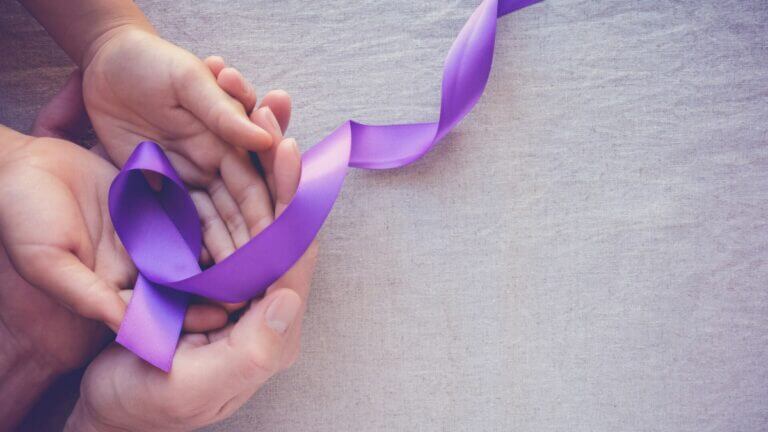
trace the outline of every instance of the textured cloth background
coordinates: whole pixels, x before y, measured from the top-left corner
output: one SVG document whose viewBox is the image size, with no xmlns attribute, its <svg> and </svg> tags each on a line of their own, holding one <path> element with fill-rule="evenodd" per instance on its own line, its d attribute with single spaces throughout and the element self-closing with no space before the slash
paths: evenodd
<svg viewBox="0 0 768 432">
<path fill-rule="evenodd" d="M 273 380 L 233 417 L 208 431 L 381 431 L 385 430 L 542 431 L 755 431 L 768 429 L 768 47 L 768 3 L 762 0 L 642 1 L 550 0 L 500 20 L 494 69 L 486 94 L 469 118 L 425 159 L 405 169 L 382 172 L 353 171 L 321 236 L 321 253 L 306 322 L 302 357 L 294 368 Z M 296 101 L 291 131 L 305 149 L 348 118 L 377 123 L 436 120 L 443 57 L 477 0 L 313 1 L 142 1 L 138 2 L 166 38 L 200 55 L 221 54 L 261 89 L 285 88 Z M 62 84 L 72 65 L 16 3 L 1 2 L 0 123 L 26 130 L 42 103 Z"/>
</svg>

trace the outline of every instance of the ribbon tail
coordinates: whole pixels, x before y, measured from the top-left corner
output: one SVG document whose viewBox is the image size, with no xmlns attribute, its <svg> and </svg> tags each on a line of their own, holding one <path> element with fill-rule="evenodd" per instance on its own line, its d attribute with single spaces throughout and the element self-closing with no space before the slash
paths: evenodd
<svg viewBox="0 0 768 432">
<path fill-rule="evenodd" d="M 170 371 L 173 359 L 189 300 L 188 294 L 170 289 L 154 284 L 139 274 L 134 288 L 132 297 L 116 338 L 117 342 L 151 364 L 166 372 Z"/>
<path fill-rule="evenodd" d="M 374 126 L 348 121 L 302 155 L 301 177 L 295 196 L 278 219 L 227 258 L 201 273 L 197 262 L 201 246 L 199 218 L 185 187 L 158 146 L 148 141 L 139 145 L 114 182 L 110 191 L 110 211 L 116 231 L 140 272 L 132 299 L 117 337 L 118 342 L 150 363 L 165 371 L 170 370 L 190 294 L 227 302 L 238 302 L 259 296 L 299 259 L 318 233 L 338 196 L 348 168 L 385 169 L 404 166 L 422 157 L 470 112 L 482 95 L 489 77 L 493 59 L 497 18 L 535 3 L 541 0 L 483 0 L 463 28 L 449 51 L 444 68 L 440 114 L 438 122 Z M 156 194 L 145 182 L 141 169 L 160 173 L 165 179 L 162 191 Z"/>
</svg>

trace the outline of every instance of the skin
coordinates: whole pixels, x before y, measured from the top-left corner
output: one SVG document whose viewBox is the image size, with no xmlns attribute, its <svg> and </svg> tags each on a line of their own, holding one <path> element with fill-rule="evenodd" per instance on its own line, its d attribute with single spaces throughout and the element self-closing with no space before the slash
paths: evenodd
<svg viewBox="0 0 768 432">
<path fill-rule="evenodd" d="M 4 127 L 1 132 L 5 145 L 0 164 L 0 239 L 14 268 L 28 283 L 41 289 L 81 316 L 104 322 L 116 328 L 122 318 L 125 303 L 118 293 L 121 288 L 128 288 L 136 273 L 112 228 L 107 208 L 107 192 L 109 184 L 116 174 L 115 168 L 97 156 L 68 142 L 56 139 L 27 137 Z"/>
<path fill-rule="evenodd" d="M 74 136 L 91 122 L 102 144 L 96 149 L 120 166 L 140 140 L 150 139 L 162 145 L 189 187 L 204 225 L 205 261 L 218 262 L 268 225 L 289 201 L 297 185 L 300 162 L 295 142 L 281 138 L 290 118 L 290 100 L 285 92 L 269 92 L 258 106 L 255 92 L 237 71 L 215 57 L 203 61 L 158 37 L 131 1 L 116 0 L 21 1 L 80 67 L 65 87 L 64 95 L 45 107 L 34 128 L 37 133 L 57 137 Z M 102 345 L 108 332 L 101 321 L 114 330 L 120 322 L 135 272 L 112 229 L 106 209 L 106 192 L 116 168 L 74 144 L 50 138 L 32 138 L 1 128 L 0 173 L 4 189 L 0 191 L 0 239 L 5 253 L 0 261 L 3 303 L 0 307 L 4 345 L 0 393 L 10 390 L 18 401 L 10 410 L 19 414 L 57 374 L 87 362 Z M 253 304 L 236 325 L 220 328 L 228 321 L 225 311 L 204 301 L 192 305 L 185 320 L 185 331 L 173 373 L 156 378 L 157 371 L 140 362 L 133 365 L 135 376 L 149 376 L 142 383 L 158 382 L 153 387 L 131 392 L 132 381 L 107 376 L 126 362 L 139 362 L 133 355 L 113 345 L 97 358 L 84 381 L 82 397 L 68 427 L 107 430 L 118 423 L 124 429 L 148 430 L 147 425 L 162 425 L 161 430 L 211 423 L 243 403 L 272 373 L 291 364 L 298 353 L 300 325 L 316 252 L 315 244 L 298 264 L 269 290 L 266 298 Z M 213 391 L 170 384 L 199 374 L 200 370 L 184 364 L 212 360 L 207 380 L 209 387 L 231 381 L 230 393 L 212 399 Z M 195 402 L 193 397 L 217 407 L 216 413 L 179 422 L 178 410 Z M 156 405 L 133 409 L 147 400 L 145 390 L 179 401 L 178 406 Z M 289 308 L 296 310 L 290 322 L 275 327 L 268 311 Z M 267 181 L 261 178 L 246 158 L 246 150 L 258 151 Z M 107 379 L 126 386 L 118 393 L 108 393 L 101 386 Z M 227 370 L 214 368 L 213 358 L 228 365 Z M 229 311 L 243 305 L 224 305 Z M 19 371 L 17 364 L 32 365 Z"/>
<path fill-rule="evenodd" d="M 274 109 L 286 125 L 290 114 L 290 100 L 284 92 L 276 91 L 268 94 L 250 118 L 245 115 L 255 108 L 256 96 L 251 86 L 245 84 L 240 90 L 241 100 L 230 97 L 222 87 L 234 81 L 231 76 L 237 71 L 224 68 L 217 75 L 195 56 L 146 31 L 131 27 L 122 29 L 101 45 L 83 69 L 83 95 L 88 115 L 107 155 L 117 166 L 122 166 L 138 143 L 145 140 L 159 142 L 181 177 L 194 192 L 193 199 L 199 211 L 206 216 L 204 243 L 214 261 L 221 260 L 250 239 L 254 230 L 264 225 L 264 220 L 257 218 L 262 214 L 257 179 L 259 175 L 250 163 L 245 150 L 268 152 L 272 142 L 279 143 L 282 131 Z M 264 153 L 265 166 L 271 166 L 272 157 Z"/>
<path fill-rule="evenodd" d="M 0 425 L 14 425 L 56 376 L 84 365 L 106 344 L 111 333 L 105 323 L 115 330 L 122 318 L 135 276 L 135 269 L 115 234 L 106 208 L 108 187 L 117 172 L 116 168 L 95 154 L 64 140 L 26 136 L 0 126 L 0 183 L 0 344 L 0 394 L 13 395 L 14 405 L 4 404 L 0 409 Z M 189 308 L 184 325 L 187 332 L 222 327 L 227 323 L 227 313 L 217 305 L 197 304 Z"/>
<path fill-rule="evenodd" d="M 12 347 L 16 354 L 5 359 L 7 375 L 27 378 L 21 381 L 0 380 L 0 392 L 13 391 L 19 403 L 7 409 L 11 415 L 23 413 L 20 395 L 27 394 L 26 405 L 58 374 L 86 363 L 107 340 L 109 333 L 104 326 L 83 316 L 104 311 L 102 293 L 109 292 L 113 302 L 125 304 L 135 272 L 113 231 L 106 209 L 106 191 L 117 170 L 95 154 L 60 139 L 27 137 L 3 127 L 0 137 L 6 144 L 0 157 L 0 178 L 5 188 L 0 194 L 10 200 L 0 210 L 0 233 L 11 233 L 1 241 L 21 265 L 13 267 L 10 260 L 0 260 L 3 300 L 0 315 L 5 328 L 12 334 L 2 340 L 23 341 L 23 346 Z M 115 424 L 147 431 L 153 424 L 160 430 L 193 428 L 223 418 L 247 400 L 270 375 L 291 365 L 298 355 L 301 321 L 318 247 L 314 243 L 304 257 L 269 290 L 267 298 L 253 304 L 240 323 L 222 328 L 227 318 L 220 309 L 206 303 L 193 305 L 188 313 L 177 362 L 171 375 L 166 376 L 118 346 L 112 346 L 95 361 L 83 385 L 83 396 L 69 422 L 70 428 L 108 430 Z M 300 157 L 295 142 L 287 138 L 274 150 L 274 201 L 260 178 L 261 200 L 269 212 L 264 216 L 269 222 L 288 205 L 298 183 L 300 172 Z M 212 399 L 209 392 L 167 384 L 169 378 L 200 373 L 199 366 L 183 366 L 189 358 L 195 359 L 204 351 L 220 361 L 239 362 L 242 366 L 209 376 L 210 385 L 215 386 L 233 374 L 253 376 L 251 380 L 234 379 L 241 385 L 227 387 L 234 393 L 224 395 L 226 399 Z M 47 124 L 47 128 L 35 128 L 36 132 L 63 135 L 72 130 L 66 120 L 73 116 L 56 117 L 73 87 L 71 80 L 43 111 L 47 116 L 37 120 L 35 124 Z M 299 306 L 299 311 L 284 335 L 263 324 L 265 307 L 284 296 Z M 157 403 L 163 409 L 120 409 L 108 402 L 119 394 L 120 404 L 130 399 L 128 393 L 142 404 L 147 402 L 147 392 L 178 401 L 176 408 Z M 155 388 L 104 394 L 103 383 L 114 382 L 133 383 L 131 377 L 148 375 L 161 383 Z M 175 416 L 169 424 L 169 412 L 188 406 L 197 406 L 195 398 L 219 407 L 208 417 L 194 416 L 180 424 Z M 94 310 L 71 310 L 83 304 L 76 301 L 68 309 L 53 298 L 66 298 L 68 294 L 93 296 Z M 121 380 L 98 375 L 116 372 L 118 368 L 135 369 Z M 77 281 L 86 279 L 99 289 L 85 294 Z M 39 259 L 40 248 L 53 251 L 46 261 Z M 33 364 L 33 368 L 13 369 L 18 364 Z M 254 334 L 252 330 L 253 322 L 264 329 Z M 13 424 L 19 418 L 6 418 L 3 424 Z M 48 265 L 30 268 L 26 265 L 42 262 Z M 97 319 L 109 322 L 109 318 L 96 314 Z M 27 252 L 27 243 L 34 243 L 33 250 Z M 56 228 L 44 232 L 39 226 Z M 211 345 L 205 350 L 189 349 Z M 85 170 L 95 175 L 79 175 Z M 83 265 L 67 267 L 76 261 Z M 56 197 L 66 197 L 60 204 Z M 111 295 L 122 290 L 120 297 Z"/>
<path fill-rule="evenodd" d="M 253 301 L 239 321 L 222 329 L 208 332 L 186 334 L 181 338 L 171 372 L 166 374 L 145 363 L 123 348 L 114 344 L 98 356 L 88 368 L 81 386 L 81 395 L 74 413 L 67 423 L 67 430 L 134 430 L 139 431 L 192 430 L 226 418 L 249 399 L 273 374 L 290 366 L 298 356 L 300 328 L 317 254 L 317 245 L 313 244 L 299 261 L 271 287 L 264 299 Z M 294 140 L 285 140 L 277 147 L 275 162 L 277 191 L 295 191 L 300 175 L 300 158 Z M 293 315 L 282 324 L 270 323 L 270 311 L 276 306 L 295 310 Z M 274 213 L 279 215 L 288 202 L 278 199 Z"/>
<path fill-rule="evenodd" d="M 0 409 L 0 424 L 7 427 L 15 424 L 55 376 L 84 364 L 104 346 L 110 330 L 98 321 L 118 322 L 126 306 L 118 291 L 127 287 L 135 271 L 111 229 L 104 202 L 106 190 L 95 185 L 107 186 L 115 173 L 115 168 L 96 156 L 68 142 L 54 139 L 29 137 L 0 127 L 3 146 L 0 155 L 0 244 L 0 320 L 2 324 L 2 378 L 0 382 L 0 395 L 14 395 L 15 406 Z M 91 173 L 88 180 L 77 171 Z M 27 364 L 37 365 L 31 370 Z M 14 384 L 14 378 L 23 382 Z"/>
<path fill-rule="evenodd" d="M 122 166 L 140 141 L 149 140 L 157 142 L 166 152 L 175 168 L 192 192 L 192 196 L 204 223 L 204 264 L 210 264 L 226 257 L 269 223 L 268 209 L 261 201 L 263 193 L 259 175 L 249 162 L 247 151 L 258 152 L 267 180 L 268 191 L 275 193 L 273 167 L 276 145 L 281 139 L 290 117 L 290 99 L 284 91 L 269 92 L 258 105 L 255 91 L 236 70 L 227 67 L 220 58 L 211 58 L 204 62 L 189 52 L 159 37 L 152 26 L 137 7 L 130 0 L 73 0 L 66 2 L 43 0 L 20 0 L 79 67 L 81 74 L 82 105 L 101 143 L 101 149 L 116 166 Z M 149 177 L 150 183 L 159 188 L 158 179 Z M 243 305 L 227 305 L 229 311 Z"/>
</svg>

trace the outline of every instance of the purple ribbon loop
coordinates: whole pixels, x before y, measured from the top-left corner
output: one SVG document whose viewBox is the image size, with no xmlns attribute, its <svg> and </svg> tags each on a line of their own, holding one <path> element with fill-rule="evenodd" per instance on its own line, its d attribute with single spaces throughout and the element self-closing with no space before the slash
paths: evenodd
<svg viewBox="0 0 768 432">
<path fill-rule="evenodd" d="M 109 208 L 115 229 L 139 272 L 133 295 L 117 336 L 117 342 L 160 369 L 170 371 L 190 294 L 227 302 L 241 302 L 259 296 L 299 259 L 317 234 L 335 202 L 349 167 L 372 169 L 384 169 L 404 166 L 420 158 L 462 120 L 478 101 L 486 85 L 492 64 L 497 18 L 541 0 L 484 0 L 467 22 L 449 51 L 444 68 L 439 122 L 380 126 L 372 126 L 348 121 L 303 154 L 301 178 L 294 198 L 282 214 L 267 228 L 224 260 L 204 271 L 199 268 L 198 259 L 201 249 L 201 229 L 198 214 L 183 183 L 158 145 L 151 142 L 140 143 L 110 187 Z M 160 192 L 152 191 L 141 171 L 151 171 L 162 175 L 163 186 Z"/>
</svg>

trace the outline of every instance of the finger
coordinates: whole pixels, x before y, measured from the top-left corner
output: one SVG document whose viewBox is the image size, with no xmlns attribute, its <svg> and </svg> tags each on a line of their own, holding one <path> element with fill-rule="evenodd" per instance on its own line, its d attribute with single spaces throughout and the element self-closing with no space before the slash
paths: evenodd
<svg viewBox="0 0 768 432">
<path fill-rule="evenodd" d="M 275 213 L 276 217 L 282 213 L 291 201 L 298 187 L 301 174 L 301 156 L 296 142 L 293 138 L 288 138 L 279 143 L 275 149 L 274 167 L 275 195 Z"/>
<path fill-rule="evenodd" d="M 311 287 L 311 283 L 315 268 L 319 250 L 318 242 L 314 240 L 301 257 L 295 262 L 293 266 L 267 289 L 268 294 L 275 290 L 282 288 L 289 288 L 293 290 L 306 302 L 308 298 Z"/>
<path fill-rule="evenodd" d="M 283 352 L 288 341 L 288 332 L 301 312 L 301 301 L 297 294 L 290 290 L 277 290 L 257 303 L 252 303 L 251 307 L 231 329 L 227 337 L 206 346 L 186 352 L 176 360 L 182 363 L 181 367 L 198 368 L 195 370 L 206 370 L 209 375 L 216 378 L 216 383 L 210 383 L 214 391 L 220 391 L 222 385 L 228 387 L 228 391 L 236 390 L 234 394 L 242 392 L 253 392 L 263 383 L 280 369 Z"/>
<path fill-rule="evenodd" d="M 235 152 L 231 152 L 224 156 L 221 166 L 221 177 L 227 188 L 239 207 L 252 238 L 272 222 L 274 215 L 269 192 L 261 176 L 256 171 L 248 158 Z"/>
<path fill-rule="evenodd" d="M 216 302 L 213 303 L 224 309 L 228 314 L 232 314 L 232 313 L 242 309 L 248 305 L 248 301 L 245 301 L 236 303 Z"/>
<path fill-rule="evenodd" d="M 203 60 L 203 61 L 216 78 L 219 74 L 226 66 L 224 59 L 220 56 L 210 56 Z"/>
<path fill-rule="evenodd" d="M 235 249 L 239 248 L 250 240 L 248 227 L 238 205 L 221 179 L 216 179 L 209 185 L 208 192 L 210 196 L 218 214 L 224 222 L 234 243 Z"/>
<path fill-rule="evenodd" d="M 270 132 L 274 145 L 270 148 L 257 154 L 260 163 L 263 169 L 265 178 L 271 195 L 274 199 L 275 194 L 274 161 L 277 147 L 282 140 L 282 133 L 279 125 L 274 115 L 269 107 L 262 107 L 252 113 L 250 117 L 253 122 L 259 125 L 266 130 Z"/>
<path fill-rule="evenodd" d="M 278 286 L 288 287 L 296 292 L 302 300 L 303 307 L 299 316 L 292 327 L 289 331 L 288 341 L 281 360 L 281 371 L 290 368 L 298 359 L 301 347 L 301 330 L 304 316 L 307 308 L 312 276 L 315 266 L 318 247 L 316 239 L 315 240 L 293 268 L 284 274 L 273 286 L 268 289 L 268 293 L 273 291 Z"/>
<path fill-rule="evenodd" d="M 275 160 L 276 197 L 276 216 L 278 216 L 285 210 L 295 194 L 300 180 L 301 170 L 301 163 L 300 154 L 296 142 L 291 139 L 286 139 L 280 143 L 276 149 Z M 289 287 L 298 293 L 304 302 L 307 299 L 318 253 L 318 246 L 315 239 L 299 260 L 269 288 L 273 290 L 277 287 Z"/>
<path fill-rule="evenodd" d="M 271 135 L 249 120 L 242 105 L 228 95 L 221 89 L 213 76 L 201 62 L 189 66 L 178 72 L 174 79 L 176 93 L 181 105 L 203 122 L 210 130 L 224 141 L 244 149 L 252 151 L 262 151 L 268 149 L 272 143 Z"/>
<path fill-rule="evenodd" d="M 216 177 L 215 170 L 207 170 L 200 167 L 194 163 L 187 157 L 170 150 L 166 150 L 166 155 L 169 159 L 172 165 L 179 174 L 182 180 L 188 185 L 198 188 L 203 188 L 212 182 Z"/>
<path fill-rule="evenodd" d="M 272 111 L 280 126 L 282 133 L 285 134 L 290 122 L 292 107 L 292 102 L 289 94 L 283 90 L 273 90 L 266 94 L 259 105 L 259 107 L 268 107 Z"/>
<path fill-rule="evenodd" d="M 201 249 L 201 254 L 199 262 L 200 262 L 201 267 L 205 268 L 209 267 L 214 264 L 213 258 L 212 257 L 210 253 L 204 245 L 203 245 Z"/>
<path fill-rule="evenodd" d="M 303 307 L 300 316 L 296 321 L 294 327 L 290 330 L 289 339 L 281 360 L 281 369 L 286 369 L 292 366 L 297 359 L 300 351 L 301 327 L 303 318 L 305 312 L 318 252 L 318 242 L 314 239 L 308 249 L 289 271 L 282 275 L 280 279 L 268 289 L 268 293 L 280 287 L 287 287 L 295 291 L 302 300 Z M 275 159 L 274 163 L 277 195 L 275 212 L 277 217 L 283 212 L 295 194 L 300 180 L 301 170 L 301 164 L 300 153 L 294 140 L 286 139 L 275 148 Z"/>
<path fill-rule="evenodd" d="M 255 90 L 246 80 L 239 71 L 231 67 L 224 67 L 217 76 L 217 82 L 222 89 L 228 94 L 240 102 L 248 113 L 252 111 L 256 105 L 257 97 Z"/>
<path fill-rule="evenodd" d="M 163 176 L 156 172 L 145 170 L 144 169 L 143 174 L 147 182 L 152 189 L 157 192 L 161 191 L 163 183 Z"/>
<path fill-rule="evenodd" d="M 285 139 L 275 150 L 275 159 L 274 164 L 276 185 L 276 218 L 282 213 L 291 201 L 298 187 L 301 173 L 301 164 L 300 153 L 295 141 L 291 139 Z M 289 271 L 284 274 L 268 289 L 268 293 L 280 287 L 286 287 L 295 291 L 300 297 L 305 309 L 307 303 L 318 252 L 318 245 L 315 239 L 302 256 Z M 297 360 L 300 350 L 301 318 L 299 318 L 289 336 L 289 342 L 281 360 L 282 369 L 290 367 Z M 304 308 L 300 316 L 304 316 Z"/>
<path fill-rule="evenodd" d="M 183 330 L 187 332 L 196 333 L 216 331 L 226 326 L 228 322 L 228 314 L 221 307 L 208 303 L 193 303 L 188 306 L 183 323 Z M 129 290 L 122 290 L 118 293 L 125 304 L 129 304 L 133 294 L 133 289 Z"/>
<path fill-rule="evenodd" d="M 234 252 L 235 248 L 234 243 L 226 226 L 207 193 L 202 191 L 192 190 L 190 195 L 198 212 L 200 219 L 202 228 L 203 242 L 216 263 L 221 261 Z"/>
<path fill-rule="evenodd" d="M 14 261 L 14 265 L 28 282 L 44 290 L 74 312 L 86 318 L 103 322 L 110 327 L 113 331 L 117 331 L 124 315 L 126 304 L 120 296 L 118 287 L 114 286 L 101 278 L 85 265 L 71 252 L 49 246 L 26 246 L 24 253 L 18 255 L 20 259 Z"/>
<path fill-rule="evenodd" d="M 234 325 L 234 324 L 230 323 L 224 327 L 207 333 L 209 343 L 214 343 L 221 340 L 228 338 Z"/>
<path fill-rule="evenodd" d="M 188 332 L 196 333 L 212 331 L 223 328 L 228 322 L 228 315 L 225 310 L 218 306 L 210 304 L 192 304 L 188 307 L 183 324 L 183 329 Z"/>
</svg>

